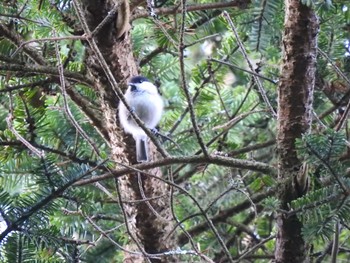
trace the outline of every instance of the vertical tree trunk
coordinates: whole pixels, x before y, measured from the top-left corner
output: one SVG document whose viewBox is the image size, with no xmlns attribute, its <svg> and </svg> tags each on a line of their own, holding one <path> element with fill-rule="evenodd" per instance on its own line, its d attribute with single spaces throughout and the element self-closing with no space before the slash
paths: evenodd
<svg viewBox="0 0 350 263">
<path fill-rule="evenodd" d="M 281 185 L 278 195 L 281 202 L 281 208 L 288 211 L 290 202 L 306 192 L 307 186 L 307 181 L 302 175 L 303 166 L 302 161 L 298 157 L 296 152 L 295 141 L 309 130 L 312 119 L 312 110 L 313 92 L 315 80 L 316 63 L 317 43 L 318 21 L 312 8 L 303 5 L 300 0 L 285 0 L 285 26 L 283 40 L 284 51 L 281 78 L 278 88 L 279 97 L 278 120 L 277 148 L 278 152 L 278 176 Z M 307 246 L 304 241 L 301 235 L 301 229 L 302 225 L 295 215 L 288 217 L 284 214 L 280 213 L 277 218 L 278 233 L 277 234 L 275 256 L 276 262 L 281 263 L 289 262 L 294 263 L 308 262 Z"/>
<path fill-rule="evenodd" d="M 169 233 L 173 227 L 172 215 L 170 210 L 169 201 L 169 189 L 165 184 L 158 180 L 145 175 L 131 174 L 117 180 L 118 188 L 123 201 L 127 201 L 123 204 L 127 217 L 129 232 L 140 246 L 141 250 L 148 254 L 154 254 L 176 249 L 176 240 L 173 238 L 167 238 Z M 105 123 L 108 133 L 108 139 L 111 149 L 113 160 L 119 163 L 135 163 L 135 143 L 131 136 L 124 137 L 116 119 L 117 113 L 118 99 L 114 93 L 102 69 L 94 52 L 87 45 L 87 56 L 86 63 L 90 74 L 94 76 L 95 82 L 95 88 L 101 99 L 101 106 Z M 127 82 L 132 76 L 138 75 L 138 67 L 133 56 L 130 31 L 121 36 L 117 33 L 115 19 L 110 23 L 106 24 L 97 35 L 95 39 L 119 86 L 126 90 Z M 106 17 L 115 4 L 113 0 L 106 1 L 85 1 L 84 7 L 86 19 L 91 31 Z M 144 262 L 144 257 L 131 254 L 126 254 L 123 262 Z M 152 262 L 171 262 L 175 259 L 168 257 L 148 258 Z M 162 176 L 160 169 L 156 168 L 147 172 L 159 177 Z M 150 154 L 153 160 L 156 158 L 157 154 L 152 144 Z M 137 245 L 128 245 L 128 249 L 140 252 Z M 146 198 L 153 198 L 150 202 L 140 201 Z M 119 12 L 128 12 L 120 9 Z"/>
</svg>

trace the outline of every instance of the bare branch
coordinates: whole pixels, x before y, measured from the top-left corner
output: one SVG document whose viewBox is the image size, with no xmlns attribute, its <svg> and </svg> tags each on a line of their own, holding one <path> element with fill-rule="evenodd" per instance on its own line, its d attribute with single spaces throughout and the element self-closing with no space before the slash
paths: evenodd
<svg viewBox="0 0 350 263">
<path fill-rule="evenodd" d="M 214 155 L 204 156 L 198 156 L 194 156 L 184 157 L 172 157 L 166 158 L 152 162 L 138 164 L 131 166 L 126 166 L 125 164 L 121 164 L 124 168 L 115 169 L 111 173 L 88 179 L 78 182 L 74 185 L 80 186 L 93 183 L 99 181 L 122 176 L 129 173 L 134 171 L 135 168 L 137 171 L 150 169 L 152 168 L 159 167 L 176 164 L 204 163 L 220 165 L 220 166 L 231 167 L 256 171 L 268 174 L 275 175 L 276 173 L 275 168 L 264 163 L 252 161 L 231 158 Z"/>
<path fill-rule="evenodd" d="M 57 67 L 44 66 L 36 65 L 30 65 L 8 64 L 0 64 L 0 70 L 5 71 L 16 72 L 20 72 L 21 74 L 25 73 L 36 74 L 40 73 L 41 74 L 45 74 L 58 77 L 59 73 Z M 63 73 L 66 78 L 70 80 L 90 86 L 92 86 L 93 83 L 88 77 L 76 72 L 64 70 Z"/>
</svg>

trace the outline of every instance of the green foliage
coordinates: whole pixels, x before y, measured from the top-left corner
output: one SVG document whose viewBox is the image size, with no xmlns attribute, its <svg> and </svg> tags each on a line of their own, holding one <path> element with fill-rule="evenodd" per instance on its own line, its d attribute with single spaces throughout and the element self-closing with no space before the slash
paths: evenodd
<svg viewBox="0 0 350 263">
<path fill-rule="evenodd" d="M 309 169 L 315 173 L 309 175 L 314 182 L 314 190 L 308 193 L 304 196 L 292 202 L 293 209 L 297 211 L 298 216 L 304 224 L 303 230 L 303 234 L 307 240 L 311 241 L 318 237 L 325 239 L 331 239 L 331 236 L 334 232 L 334 224 L 339 221 L 348 224 L 350 219 L 349 215 L 350 209 L 349 201 L 343 187 L 348 188 L 350 182 L 348 178 L 344 178 L 346 167 L 339 162 L 339 156 L 345 151 L 345 139 L 344 134 L 332 130 L 328 130 L 321 134 L 314 134 L 308 135 L 298 142 L 299 151 L 299 155 L 304 157 L 306 162 L 313 168 Z M 327 181 L 329 185 L 323 186 L 322 181 Z"/>
<path fill-rule="evenodd" d="M 343 223 L 348 224 L 350 219 L 349 215 L 350 209 L 350 204 L 348 198 L 342 194 L 342 192 L 336 184 L 335 186 L 325 187 L 311 192 L 293 202 L 292 205 L 293 209 L 297 210 L 298 216 L 304 224 L 303 231 L 304 236 L 309 242 L 319 237 L 328 240 L 332 238 L 331 236 L 334 232 L 335 223 L 340 221 Z M 349 186 L 349 180 L 345 180 L 346 185 Z"/>
<path fill-rule="evenodd" d="M 119 206 L 114 179 L 101 181 L 99 185 L 73 185 L 76 181 L 86 177 L 105 175 L 120 164 L 109 162 L 98 165 L 111 155 L 108 144 L 91 123 L 87 109 L 92 110 L 100 120 L 102 111 L 100 94 L 84 82 L 73 79 L 66 88 L 87 103 L 83 105 L 70 92 L 65 103 L 59 78 L 51 73 L 33 72 L 28 69 L 40 65 L 27 50 L 44 57 L 46 68 L 57 69 L 56 44 L 65 71 L 82 75 L 85 81 L 104 74 L 88 67 L 89 47 L 87 41 L 75 39 L 33 41 L 21 47 L 0 32 L 0 84 L 0 261 L 5 263 L 20 262 L 97 262 L 122 262 L 124 254 L 114 241 L 124 248 L 131 240 L 124 223 L 124 216 Z M 273 107 L 277 109 L 277 85 L 280 73 L 284 9 L 282 0 L 255 0 L 246 7 L 225 7 L 241 39 L 236 39 L 228 22 L 219 9 L 196 10 L 186 13 L 184 41 L 186 87 L 182 82 L 178 45 L 182 20 L 180 14 L 158 15 L 155 20 L 149 17 L 133 20 L 131 32 L 133 54 L 140 67 L 140 73 L 159 83 L 167 107 L 158 130 L 169 135 L 178 145 L 166 141 L 162 144 L 171 155 L 185 158 L 201 154 L 184 91 L 188 88 L 193 104 L 193 109 L 200 134 L 210 153 L 229 159 L 263 163 L 277 168 L 274 140 L 276 136 L 276 122 L 266 111 L 266 107 L 238 44 L 242 43 L 257 73 L 269 79 L 259 78 Z M 210 219 L 235 260 L 246 253 L 256 262 L 269 262 L 274 250 L 274 238 L 252 250 L 253 246 L 275 234 L 275 213 L 281 213 L 281 203 L 271 189 L 278 187 L 277 178 L 272 174 L 235 167 L 204 163 L 168 165 L 163 171 L 165 180 L 174 178 L 175 187 L 172 200 L 174 215 L 184 229 L 191 233 L 191 240 L 203 255 L 210 257 L 216 262 L 226 262 L 222 247 L 215 233 L 210 229 L 201 208 Z M 339 222 L 345 227 L 349 226 L 350 204 L 343 187 L 350 187 L 347 175 L 348 159 L 343 157 L 347 150 L 347 122 L 342 130 L 334 132 L 336 113 L 325 114 L 347 92 L 334 89 L 345 86 L 331 61 L 348 76 L 345 42 L 349 40 L 350 5 L 345 1 L 323 1 L 301 0 L 305 5 L 314 7 L 320 20 L 318 47 L 326 53 L 329 58 L 319 55 L 317 59 L 317 80 L 313 106 L 315 113 L 324 116 L 321 120 L 326 129 L 314 120 L 311 132 L 296 142 L 299 158 L 309 165 L 310 191 L 290 204 L 291 210 L 282 212 L 295 213 L 304 225 L 303 234 L 307 241 L 314 244 L 315 251 L 323 251 L 334 232 L 334 225 Z M 4 2 L 0 7 L 0 24 L 8 27 L 25 41 L 56 37 L 82 36 L 82 29 L 71 1 L 16 0 Z M 180 249 L 194 251 L 192 246 L 178 225 L 173 233 L 181 237 Z M 198 261 L 199 257 L 183 253 L 180 258 L 184 262 Z M 175 1 L 154 1 L 165 8 L 180 4 Z M 202 4 L 218 4 L 211 1 L 187 2 L 190 7 Z M 344 227 L 340 237 L 344 245 L 350 231 Z M 9 64 L 28 68 L 18 71 L 6 69 Z M 324 93 L 327 88 L 335 93 L 336 102 Z M 91 141 L 89 141 L 77 128 L 78 124 Z M 99 154 L 91 147 L 91 142 L 97 147 Z M 13 128 L 8 127 L 7 119 L 11 121 Z M 135 7 L 135 13 L 144 9 Z M 22 142 L 28 142 L 33 148 L 29 147 Z M 72 115 L 67 115 L 67 106 Z"/>
<path fill-rule="evenodd" d="M 283 1 L 274 1 L 265 0 L 261 1 L 254 1 L 252 12 L 248 13 L 253 16 L 251 18 L 253 22 L 251 32 L 249 36 L 252 49 L 258 51 L 263 52 L 272 45 L 281 39 L 281 31 L 279 30 L 283 21 L 281 16 L 276 16 L 276 13 L 282 12 L 283 6 Z"/>
<path fill-rule="evenodd" d="M 8 173 L 6 178 L 0 178 L 0 183 L 8 188 L 8 191 L 2 190 L 0 196 L 0 210 L 4 216 L 2 217 L 17 226 L 13 229 L 21 232 L 13 232 L 1 242 L 5 243 L 0 250 L 0 257 L 3 258 L 3 262 L 22 262 L 23 259 L 34 260 L 35 258 L 39 262 L 64 262 L 72 257 L 72 252 L 67 251 L 71 246 L 63 242 L 62 234 L 58 227 L 58 224 L 52 224 L 50 217 L 64 205 L 63 200 L 57 199 L 55 200 L 57 193 L 64 193 L 67 184 L 75 181 L 83 176 L 87 171 L 88 166 L 72 167 L 65 171 L 65 177 L 62 177 L 62 172 L 56 165 L 43 163 L 39 160 L 37 168 L 32 163 L 31 172 L 27 171 L 25 175 L 20 177 L 16 175 L 12 176 Z M 16 181 L 17 191 L 10 186 Z M 54 252 L 63 249 L 63 254 Z M 59 254 L 65 258 L 58 257 Z"/>
<path fill-rule="evenodd" d="M 310 163 L 316 164 L 324 164 L 328 163 L 332 161 L 336 161 L 336 159 L 340 154 L 344 152 L 346 146 L 345 141 L 345 135 L 340 132 L 338 132 L 331 130 L 327 130 L 322 134 L 317 134 L 305 135 L 302 140 L 297 142 L 297 146 L 299 150 L 301 155 Z"/>
</svg>

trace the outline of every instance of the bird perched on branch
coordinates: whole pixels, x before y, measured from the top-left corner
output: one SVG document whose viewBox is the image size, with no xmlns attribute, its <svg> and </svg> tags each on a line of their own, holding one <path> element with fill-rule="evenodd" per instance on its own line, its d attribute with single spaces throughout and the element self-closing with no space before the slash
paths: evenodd
<svg viewBox="0 0 350 263">
<path fill-rule="evenodd" d="M 157 87 L 146 78 L 142 76 L 136 76 L 131 78 L 130 82 L 128 84 L 128 89 L 124 95 L 127 103 L 130 107 L 130 109 L 144 124 L 146 128 L 154 130 L 161 118 L 164 105 L 163 100 L 158 91 Z M 122 126 L 126 132 L 132 135 L 136 143 L 136 156 L 138 162 L 146 162 L 149 160 L 148 151 L 147 136 L 145 132 L 135 121 L 132 117 L 129 110 L 126 107 L 122 101 L 119 102 L 119 119 Z"/>
</svg>

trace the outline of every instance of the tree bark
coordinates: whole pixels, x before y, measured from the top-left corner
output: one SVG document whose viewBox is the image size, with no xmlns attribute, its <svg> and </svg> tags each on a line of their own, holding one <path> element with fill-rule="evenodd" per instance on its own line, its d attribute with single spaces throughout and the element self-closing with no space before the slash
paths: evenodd
<svg viewBox="0 0 350 263">
<path fill-rule="evenodd" d="M 277 149 L 278 153 L 278 177 L 280 184 L 278 195 L 283 210 L 288 210 L 290 202 L 304 194 L 307 189 L 307 178 L 305 173 L 303 173 L 303 162 L 297 155 L 295 144 L 296 140 L 309 131 L 312 119 L 312 111 L 313 93 L 315 80 L 317 44 L 318 21 L 313 9 L 303 4 L 300 0 L 285 0 L 285 26 L 283 40 L 283 46 L 284 50 L 281 77 L 278 89 L 279 100 L 278 117 Z M 277 223 L 278 231 L 276 240 L 275 259 L 277 263 L 296 262 L 308 262 L 307 243 L 306 245 L 301 234 L 302 225 L 296 216 L 292 216 L 288 217 L 282 213 L 277 214 Z"/>
<path fill-rule="evenodd" d="M 116 180 L 122 201 L 126 201 L 122 205 L 124 209 L 128 226 L 128 234 L 132 239 L 128 249 L 146 254 L 155 254 L 176 249 L 176 239 L 168 236 L 173 227 L 173 222 L 169 202 L 170 191 L 169 187 L 160 181 L 143 174 L 131 174 Z M 92 49 L 87 45 L 87 54 L 86 63 L 89 73 L 94 77 L 94 87 L 100 97 L 101 107 L 103 114 L 103 120 L 108 132 L 108 140 L 112 154 L 112 159 L 118 163 L 136 163 L 135 152 L 135 143 L 131 136 L 125 135 L 118 125 L 117 114 L 118 99 L 101 66 L 98 58 Z M 125 91 L 129 78 L 138 75 L 139 69 L 133 56 L 130 32 L 126 31 L 122 36 L 117 32 L 116 19 L 106 24 L 95 37 L 96 42 L 119 86 Z M 84 1 L 85 18 L 91 31 L 107 16 L 115 4 L 113 0 L 106 1 Z M 123 262 L 144 262 L 145 257 L 126 253 Z M 170 256 L 168 257 L 149 258 L 149 262 L 172 262 L 176 260 Z M 158 167 L 147 172 L 160 177 L 162 173 Z M 151 145 L 150 154 L 152 159 L 158 158 L 155 147 Z M 155 198 L 147 202 L 141 200 L 146 198 Z M 120 8 L 118 12 L 126 12 Z"/>
</svg>

